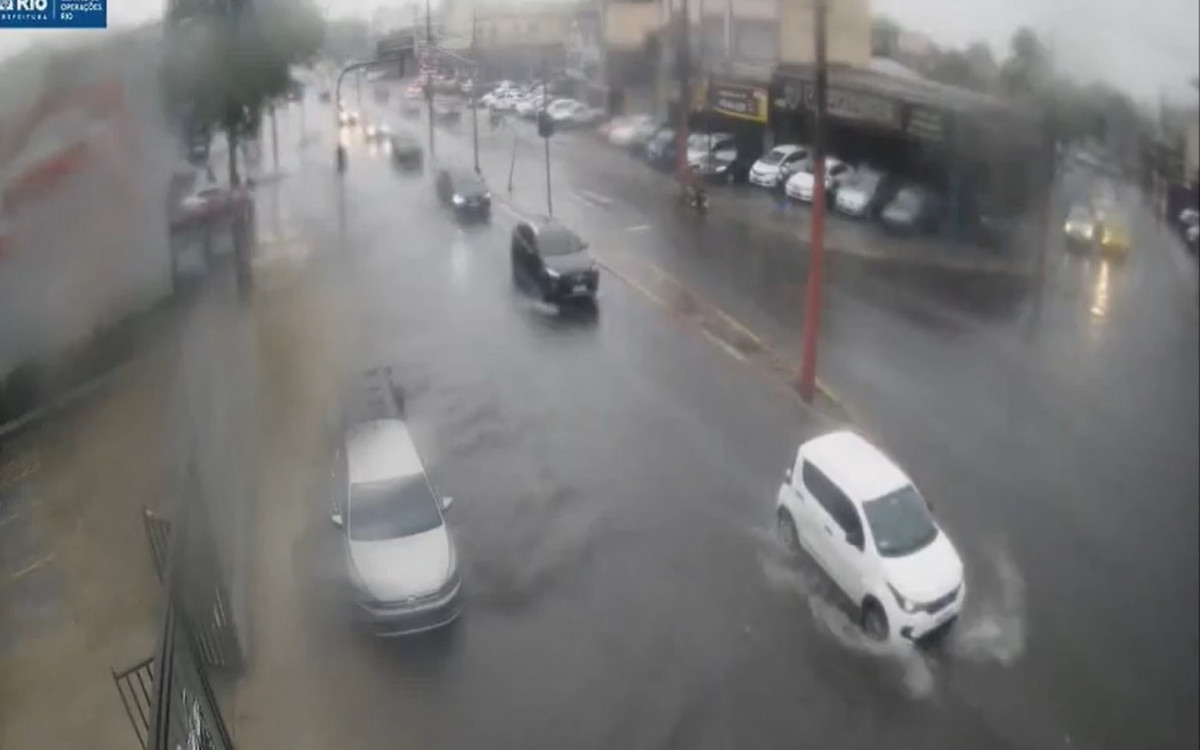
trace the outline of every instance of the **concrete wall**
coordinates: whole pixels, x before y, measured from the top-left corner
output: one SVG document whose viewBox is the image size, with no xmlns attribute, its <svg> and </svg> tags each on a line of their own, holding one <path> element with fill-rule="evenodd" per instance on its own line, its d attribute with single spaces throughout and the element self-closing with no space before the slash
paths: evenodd
<svg viewBox="0 0 1200 750">
<path fill-rule="evenodd" d="M 828 59 L 830 63 L 865 68 L 871 61 L 871 20 L 869 0 L 831 0 L 828 4 Z M 806 64 L 815 60 L 812 0 L 780 0 L 781 63 Z"/>
<path fill-rule="evenodd" d="M 5 250 L 0 257 L 0 377 L 23 362 L 51 357 L 95 332 L 161 300 L 172 290 L 165 198 L 177 148 L 163 121 L 157 98 L 158 33 L 152 29 L 111 36 L 103 46 L 86 50 L 79 63 L 71 66 L 73 79 L 54 114 L 39 123 L 0 174 L 4 198 Z M 80 93 L 101 91 L 113 101 L 102 105 Z"/>
</svg>

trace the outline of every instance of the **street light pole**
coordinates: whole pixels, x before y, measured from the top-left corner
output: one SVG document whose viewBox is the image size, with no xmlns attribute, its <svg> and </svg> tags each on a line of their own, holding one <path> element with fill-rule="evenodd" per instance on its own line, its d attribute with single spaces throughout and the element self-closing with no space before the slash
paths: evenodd
<svg viewBox="0 0 1200 750">
<path fill-rule="evenodd" d="M 800 394 L 805 401 L 811 403 L 815 394 L 817 355 L 820 322 L 826 201 L 825 178 L 825 140 L 827 89 L 827 0 L 816 0 L 814 9 L 815 89 L 815 109 L 813 143 L 813 171 L 814 181 L 809 272 L 805 305 L 802 358 L 799 379 Z"/>
<path fill-rule="evenodd" d="M 471 54 L 473 65 L 471 88 L 471 94 L 469 98 L 472 114 L 472 133 L 474 166 L 476 173 L 480 173 L 479 156 L 478 108 L 478 98 L 479 72 L 477 42 L 477 4 L 473 3 L 472 7 L 471 48 Z"/>
<path fill-rule="evenodd" d="M 435 136 L 433 102 L 432 73 L 424 72 L 427 110 L 428 110 L 428 129 L 429 151 L 431 157 L 435 157 Z M 433 44 L 432 23 L 430 5 L 430 0 L 426 0 L 425 4 L 426 14 L 426 36 L 425 57 L 430 60 Z"/>
<path fill-rule="evenodd" d="M 551 182 L 550 141 L 549 135 L 543 135 L 545 160 L 546 196 L 549 216 L 553 216 L 552 187 Z M 543 85 L 541 121 L 548 121 L 548 64 L 543 57 L 542 70 Z"/>
<path fill-rule="evenodd" d="M 680 93 L 679 98 L 678 126 L 676 136 L 676 166 L 677 178 L 681 181 L 686 180 L 688 167 L 687 156 L 687 144 L 689 136 L 689 117 L 691 106 L 691 83 L 690 16 L 689 0 L 681 0 L 681 13 L 677 23 L 677 47 L 676 64 L 678 69 Z"/>
</svg>

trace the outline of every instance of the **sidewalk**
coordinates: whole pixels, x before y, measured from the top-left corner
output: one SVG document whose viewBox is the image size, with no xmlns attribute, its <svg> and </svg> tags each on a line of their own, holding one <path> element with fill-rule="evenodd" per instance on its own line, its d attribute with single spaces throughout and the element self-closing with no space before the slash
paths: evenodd
<svg viewBox="0 0 1200 750">
<path fill-rule="evenodd" d="M 133 747 L 137 741 L 110 676 L 110 669 L 127 667 L 153 653 L 161 604 L 141 515 L 142 508 L 161 491 L 157 465 L 165 428 L 161 415 L 168 388 L 167 352 L 160 350 L 143 358 L 127 375 L 84 404 L 6 444 L 0 460 L 0 746 L 9 750 L 86 747 Z"/>
</svg>

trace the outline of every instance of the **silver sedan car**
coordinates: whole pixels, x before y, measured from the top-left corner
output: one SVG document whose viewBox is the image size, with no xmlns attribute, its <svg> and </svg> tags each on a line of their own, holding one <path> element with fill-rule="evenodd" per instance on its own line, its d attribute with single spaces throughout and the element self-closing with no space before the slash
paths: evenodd
<svg viewBox="0 0 1200 750">
<path fill-rule="evenodd" d="M 363 389 L 365 406 L 347 424 L 343 443 L 335 460 L 333 522 L 341 533 L 356 618 L 380 636 L 414 634 L 451 624 L 460 614 L 460 583 L 455 544 L 442 514 L 453 501 L 436 497 L 402 416 L 402 407 L 389 378 L 377 375 L 369 377 Z"/>
</svg>

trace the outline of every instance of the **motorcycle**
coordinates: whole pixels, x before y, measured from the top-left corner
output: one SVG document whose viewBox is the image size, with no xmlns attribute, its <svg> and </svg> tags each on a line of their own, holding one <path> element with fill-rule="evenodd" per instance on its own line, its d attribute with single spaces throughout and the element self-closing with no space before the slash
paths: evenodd
<svg viewBox="0 0 1200 750">
<path fill-rule="evenodd" d="M 708 206 L 708 201 L 707 194 L 702 185 L 694 184 L 689 184 L 685 186 L 684 195 L 685 202 L 693 210 L 702 215 L 706 213 Z"/>
</svg>

